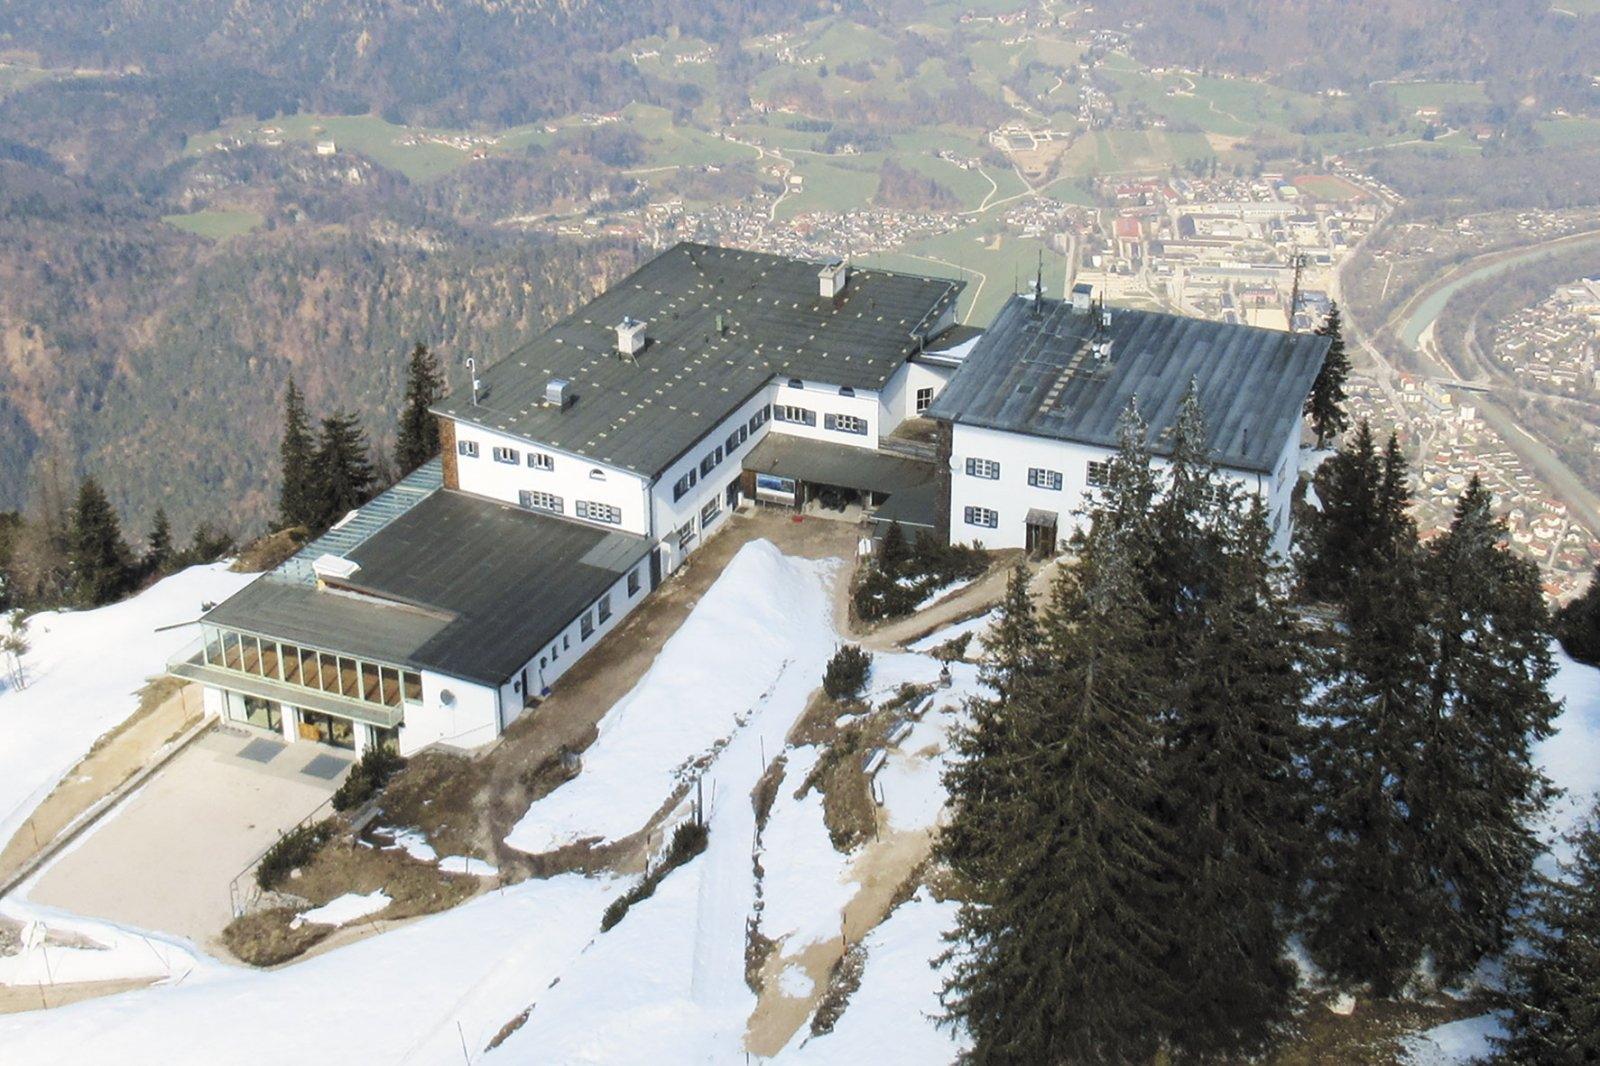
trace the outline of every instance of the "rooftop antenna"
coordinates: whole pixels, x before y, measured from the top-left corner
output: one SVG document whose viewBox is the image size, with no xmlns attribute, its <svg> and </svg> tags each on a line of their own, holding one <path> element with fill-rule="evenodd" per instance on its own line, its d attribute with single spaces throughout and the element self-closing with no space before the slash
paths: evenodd
<svg viewBox="0 0 1600 1066">
<path fill-rule="evenodd" d="M 1039 318 L 1042 314 L 1042 298 L 1043 294 L 1042 283 L 1042 250 L 1040 250 L 1034 289 L 1033 315 Z"/>
<path fill-rule="evenodd" d="M 471 380 L 471 399 L 473 406 L 477 406 L 479 403 L 480 382 L 476 373 L 475 359 L 469 355 L 466 361 L 466 365 L 468 369 Z"/>
<path fill-rule="evenodd" d="M 1297 252 L 1292 256 L 1293 278 L 1291 296 L 1288 311 L 1288 326 L 1290 334 L 1295 332 L 1295 316 L 1298 308 L 1301 288 L 1302 273 L 1307 264 L 1307 256 L 1303 253 Z"/>
</svg>

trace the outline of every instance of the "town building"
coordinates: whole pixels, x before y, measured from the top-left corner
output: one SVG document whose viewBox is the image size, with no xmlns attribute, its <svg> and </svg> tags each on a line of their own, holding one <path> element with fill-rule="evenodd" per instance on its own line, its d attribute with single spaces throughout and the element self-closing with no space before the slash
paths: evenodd
<svg viewBox="0 0 1600 1066">
<path fill-rule="evenodd" d="M 1266 501 L 1277 552 L 1287 553 L 1290 535 L 1290 502 L 1297 478 L 1304 403 L 1329 347 L 1330 339 L 1146 311 L 1110 308 L 1094 302 L 1090 286 L 1079 284 L 1067 301 L 1018 294 L 1009 300 L 927 413 L 945 425 L 941 474 L 950 541 L 1051 553 L 1069 536 L 1089 493 L 1102 482 L 1118 445 L 1120 419 L 1131 403 L 1148 426 L 1147 443 L 1159 463 L 1191 383 L 1204 415 L 1207 448 L 1223 474 Z"/>
</svg>

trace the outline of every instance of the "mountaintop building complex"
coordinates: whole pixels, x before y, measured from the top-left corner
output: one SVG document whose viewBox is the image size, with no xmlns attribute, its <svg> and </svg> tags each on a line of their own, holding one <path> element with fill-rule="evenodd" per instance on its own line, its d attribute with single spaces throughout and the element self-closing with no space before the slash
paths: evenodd
<svg viewBox="0 0 1600 1066">
<path fill-rule="evenodd" d="M 1197 381 L 1220 465 L 1267 497 L 1284 538 L 1303 404 L 1327 340 L 1148 313 L 1094 309 L 1083 291 L 1067 302 L 1015 296 L 985 335 L 954 323 L 962 283 L 683 243 L 665 252 L 438 404 L 442 454 L 206 615 L 202 640 L 169 664 L 173 673 L 202 683 L 208 711 L 249 727 L 360 751 L 389 744 L 408 754 L 436 742 L 469 749 L 492 740 L 740 507 L 760 504 L 925 529 L 957 539 L 1054 552 L 1095 470 L 1115 448 L 1115 421 L 1131 397 L 1150 422 L 1156 453 L 1183 391 Z"/>
</svg>

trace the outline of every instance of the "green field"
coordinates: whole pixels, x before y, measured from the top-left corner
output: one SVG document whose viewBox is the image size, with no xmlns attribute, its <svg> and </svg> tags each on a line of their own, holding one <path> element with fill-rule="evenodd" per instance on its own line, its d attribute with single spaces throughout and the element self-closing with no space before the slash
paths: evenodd
<svg viewBox="0 0 1600 1066">
<path fill-rule="evenodd" d="M 955 231 L 912 243 L 899 252 L 875 254 L 861 259 L 863 265 L 926 275 L 957 278 L 968 282 L 958 305 L 958 320 L 986 327 L 1015 289 L 1030 289 L 1039 267 L 1041 251 L 1046 296 L 1061 296 L 1066 264 L 1061 257 L 1045 249 L 1042 241 L 1014 236 L 998 223 L 978 223 Z"/>
<path fill-rule="evenodd" d="M 1488 102 L 1483 83 L 1478 82 L 1420 82 L 1391 85 L 1397 105 L 1408 110 L 1426 106 L 1443 107 L 1453 104 L 1476 104 Z"/>
<path fill-rule="evenodd" d="M 163 216 L 163 221 L 187 232 L 215 241 L 223 241 L 249 233 L 262 226 L 265 220 L 260 214 L 248 211 L 202 210 L 192 213 Z"/>
<path fill-rule="evenodd" d="M 1590 145 L 1600 143 L 1600 120 L 1592 119 L 1573 118 L 1540 122 L 1535 123 L 1535 129 L 1545 143 L 1553 145 L 1575 145 L 1586 144 Z"/>
</svg>

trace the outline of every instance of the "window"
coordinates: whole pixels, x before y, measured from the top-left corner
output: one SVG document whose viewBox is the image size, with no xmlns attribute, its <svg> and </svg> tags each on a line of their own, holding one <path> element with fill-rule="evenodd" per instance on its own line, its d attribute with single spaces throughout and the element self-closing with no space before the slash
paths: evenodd
<svg viewBox="0 0 1600 1066">
<path fill-rule="evenodd" d="M 606 481 L 606 472 L 600 468 L 592 468 L 589 473 L 589 479 L 596 481 Z"/>
<path fill-rule="evenodd" d="M 586 640 L 593 636 L 595 627 L 593 616 L 591 612 L 585 612 L 580 621 L 580 635 L 581 639 Z"/>
<path fill-rule="evenodd" d="M 1063 486 L 1063 474 L 1058 471 L 1040 468 L 1029 468 L 1028 482 L 1030 486 L 1054 490 L 1061 490 Z"/>
<path fill-rule="evenodd" d="M 547 453 L 529 452 L 527 456 L 527 465 L 531 468 L 542 470 L 553 470 L 554 463 L 553 456 Z"/>
<path fill-rule="evenodd" d="M 1086 478 L 1088 486 L 1102 487 L 1108 484 L 1110 479 L 1110 462 L 1089 461 L 1087 465 L 1087 473 Z"/>
<path fill-rule="evenodd" d="M 998 527 L 998 515 L 994 510 L 980 507 L 965 507 L 964 512 L 964 521 L 969 525 L 991 528 Z"/>
<path fill-rule="evenodd" d="M 920 415 L 927 411 L 932 404 L 935 390 L 931 387 L 916 389 L 915 400 L 915 413 Z"/>
<path fill-rule="evenodd" d="M 610 619 L 612 612 L 610 597 L 609 592 L 600 598 L 597 604 L 597 610 L 599 622 L 603 624 Z"/>
<path fill-rule="evenodd" d="M 575 504 L 575 513 L 577 517 L 608 524 L 620 524 L 622 516 L 620 508 L 602 502 L 578 500 Z"/>
<path fill-rule="evenodd" d="M 641 584 L 640 573 L 637 568 L 629 572 L 627 579 L 627 593 L 629 597 L 637 595 L 640 590 Z"/>
<path fill-rule="evenodd" d="M 966 463 L 966 473 L 970 476 L 994 480 L 1000 478 L 1000 466 L 998 462 L 986 459 L 976 458 L 967 458 Z"/>
<path fill-rule="evenodd" d="M 855 390 L 849 386 L 841 386 L 838 391 L 840 396 L 847 397 L 855 397 Z"/>
<path fill-rule="evenodd" d="M 726 452 L 729 456 L 743 443 L 748 439 L 749 430 L 746 425 L 741 425 L 727 437 L 724 446 Z"/>
<path fill-rule="evenodd" d="M 824 429 L 851 434 L 866 435 L 868 431 L 868 424 L 865 419 L 857 416 L 842 414 L 827 414 L 824 419 Z"/>
<path fill-rule="evenodd" d="M 769 404 L 760 409 L 751 416 L 748 422 L 748 429 L 750 433 L 754 433 L 772 417 L 772 405 Z"/>
<path fill-rule="evenodd" d="M 774 409 L 774 417 L 777 422 L 789 422 L 811 426 L 816 426 L 816 414 L 812 410 L 796 406 L 786 405 L 777 405 Z"/>
<path fill-rule="evenodd" d="M 564 512 L 564 501 L 562 497 L 547 492 L 522 490 L 519 493 L 519 502 L 521 506 L 527 509 L 550 512 L 559 514 Z"/>
<path fill-rule="evenodd" d="M 422 683 L 420 674 L 411 672 L 402 672 L 402 700 L 409 703 L 422 703 Z"/>
<path fill-rule="evenodd" d="M 722 505 L 720 497 L 714 497 L 701 509 L 701 525 L 703 529 L 712 523 L 721 513 Z"/>
<path fill-rule="evenodd" d="M 706 475 L 723 461 L 723 446 L 719 446 L 704 457 L 700 464 L 700 475 Z"/>
<path fill-rule="evenodd" d="M 674 501 L 681 499 L 697 482 L 697 472 L 691 469 L 675 483 L 673 489 L 673 497 Z"/>
<path fill-rule="evenodd" d="M 804 384 L 802 380 L 798 378 L 791 378 L 788 382 L 788 387 L 798 390 L 804 390 Z"/>
<path fill-rule="evenodd" d="M 458 454 L 464 457 L 476 458 L 479 454 L 479 446 L 476 441 L 462 440 L 457 442 Z"/>
<path fill-rule="evenodd" d="M 520 456 L 515 448 L 496 446 L 492 448 L 492 457 L 495 462 L 516 465 L 520 464 Z"/>
</svg>

